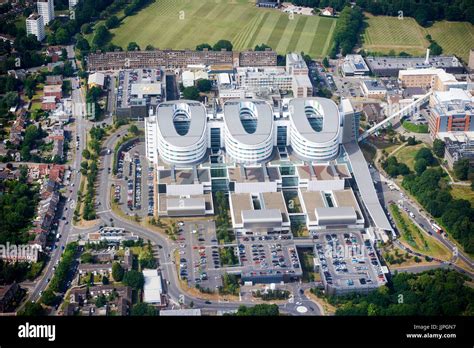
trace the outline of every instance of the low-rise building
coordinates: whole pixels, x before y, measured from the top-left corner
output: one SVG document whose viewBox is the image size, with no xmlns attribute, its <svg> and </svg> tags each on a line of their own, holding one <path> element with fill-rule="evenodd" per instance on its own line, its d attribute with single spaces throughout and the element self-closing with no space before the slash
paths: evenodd
<svg viewBox="0 0 474 348">
<path fill-rule="evenodd" d="M 430 103 L 431 111 L 428 119 L 430 134 L 433 138 L 437 137 L 439 133 L 466 132 L 474 132 L 474 98 L 467 91 L 460 89 L 450 89 L 452 90 L 434 92 L 430 99 Z"/>
<path fill-rule="evenodd" d="M 341 69 L 343 76 L 360 76 L 367 75 L 371 72 L 369 68 L 361 55 L 348 54 L 344 59 Z"/>
<path fill-rule="evenodd" d="M 386 87 L 384 86 L 382 82 L 375 80 L 362 80 L 361 83 L 361 89 L 365 98 L 371 98 L 382 99 L 386 97 L 387 91 Z"/>
<path fill-rule="evenodd" d="M 465 133 L 461 133 L 459 134 L 450 134 L 444 138 L 445 146 L 445 153 L 444 158 L 447 162 L 450 169 L 453 169 L 454 164 L 458 161 L 464 159 L 469 159 L 470 166 L 474 166 L 474 136 L 469 136 Z"/>
<path fill-rule="evenodd" d="M 61 85 L 54 84 L 56 85 L 45 85 L 43 89 L 43 96 L 46 97 L 52 96 L 59 100 L 62 98 L 62 89 Z"/>
<path fill-rule="evenodd" d="M 97 72 L 89 75 L 88 80 L 88 84 L 89 88 L 96 87 L 101 88 L 101 90 L 104 86 L 105 76 L 103 73 Z"/>
<path fill-rule="evenodd" d="M 159 270 L 153 269 L 144 269 L 143 272 L 144 279 L 143 298 L 143 302 L 160 307 L 166 306 L 166 302 L 163 294 L 162 281 L 161 276 L 158 271 Z"/>
<path fill-rule="evenodd" d="M 467 89 L 467 82 L 463 82 L 457 81 L 454 75 L 446 72 L 444 69 L 424 68 L 420 69 L 400 70 L 398 77 L 402 87 L 406 88 L 409 87 L 418 87 L 426 89 L 432 88 L 435 91 L 448 91 L 449 89 L 456 88 Z"/>
</svg>

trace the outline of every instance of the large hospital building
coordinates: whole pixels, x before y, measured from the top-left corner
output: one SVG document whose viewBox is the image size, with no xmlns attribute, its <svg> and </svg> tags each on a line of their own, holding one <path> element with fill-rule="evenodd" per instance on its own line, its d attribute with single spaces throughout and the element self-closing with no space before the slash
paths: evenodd
<svg viewBox="0 0 474 348">
<path fill-rule="evenodd" d="M 157 186 L 157 201 L 155 214 L 162 216 L 192 216 L 211 215 L 215 213 L 212 196 L 212 192 L 223 191 L 227 193 L 233 229 L 244 234 L 252 232 L 271 233 L 289 229 L 301 224 L 311 231 L 332 228 L 363 228 L 368 221 L 364 218 L 362 200 L 376 226 L 383 231 L 392 230 L 379 204 L 365 161 L 359 158 L 354 161 L 354 148 L 358 125 L 357 115 L 345 99 L 339 106 L 330 99 L 316 97 L 283 99 L 282 104 L 276 107 L 264 100 L 244 99 L 226 101 L 219 112 L 209 111 L 200 102 L 187 100 L 167 101 L 159 104 L 154 114 L 145 119 L 146 155 L 156 168 Z M 360 193 L 357 197 L 352 188 L 357 178 Z"/>
</svg>

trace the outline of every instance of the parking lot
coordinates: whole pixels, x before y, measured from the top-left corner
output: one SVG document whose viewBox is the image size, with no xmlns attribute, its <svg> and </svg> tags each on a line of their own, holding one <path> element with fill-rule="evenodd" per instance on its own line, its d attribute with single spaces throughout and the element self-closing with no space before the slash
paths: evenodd
<svg viewBox="0 0 474 348">
<path fill-rule="evenodd" d="M 298 277 L 302 274 L 301 266 L 294 243 L 289 232 L 287 234 L 256 236 L 251 236 L 239 237 L 239 242 L 238 247 L 240 264 L 242 265 L 242 271 L 248 278 L 273 278 L 277 279 L 287 276 L 293 277 L 294 276 Z"/>
<path fill-rule="evenodd" d="M 374 249 L 369 240 L 363 240 L 361 234 L 356 231 L 347 231 L 343 232 L 337 232 L 320 234 L 318 241 L 315 246 L 317 256 L 315 261 L 319 267 L 325 283 L 329 287 L 337 289 L 350 289 L 355 290 L 373 288 L 383 284 L 386 282 L 380 263 Z"/>
<path fill-rule="evenodd" d="M 125 148 L 118 156 L 117 171 L 117 178 L 122 179 L 115 186 L 114 198 L 120 205 L 125 212 L 130 215 L 138 214 L 139 216 L 152 215 L 154 207 L 153 172 L 148 166 L 147 161 L 144 155 L 145 148 L 143 143 L 134 143 Z M 142 189 L 146 186 L 146 190 Z M 146 206 L 143 202 L 147 202 Z"/>
<path fill-rule="evenodd" d="M 179 269 L 181 278 L 187 280 L 190 286 L 194 286 L 198 285 L 202 288 L 207 289 L 214 290 L 222 285 L 221 272 L 220 273 L 221 266 L 219 256 L 219 248 L 215 233 L 215 228 L 214 221 L 187 222 L 182 221 L 178 222 L 178 231 L 179 253 L 180 262 Z"/>
</svg>

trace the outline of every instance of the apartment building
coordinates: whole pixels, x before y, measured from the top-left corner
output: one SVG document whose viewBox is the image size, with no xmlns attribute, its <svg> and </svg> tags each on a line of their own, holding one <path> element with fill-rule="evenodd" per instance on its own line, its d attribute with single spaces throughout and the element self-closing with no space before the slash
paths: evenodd
<svg viewBox="0 0 474 348">
<path fill-rule="evenodd" d="M 54 0 L 38 0 L 37 5 L 37 7 L 39 15 L 43 16 L 45 26 L 46 25 L 47 25 L 55 18 L 54 11 Z"/>
<path fill-rule="evenodd" d="M 227 51 L 210 51 L 206 49 L 202 51 L 184 50 L 164 50 L 144 51 L 122 52 L 91 53 L 89 56 L 88 67 L 89 71 L 132 69 L 138 69 L 163 66 L 166 69 L 186 68 L 191 65 L 220 66 L 225 65 L 230 66 L 234 66 L 234 59 L 240 63 L 236 64 L 243 67 L 252 66 L 256 67 L 263 66 L 277 66 L 277 54 L 273 51 L 246 51 L 238 53 Z"/>
<path fill-rule="evenodd" d="M 44 40 L 45 36 L 45 32 L 44 27 L 45 25 L 43 16 L 39 14 L 33 13 L 26 20 L 26 27 L 27 35 L 35 35 L 38 41 L 40 41 Z"/>
<path fill-rule="evenodd" d="M 249 67 L 272 66 L 277 66 L 277 53 L 269 48 L 264 51 L 246 51 L 240 52 L 239 57 L 239 67 Z"/>
</svg>

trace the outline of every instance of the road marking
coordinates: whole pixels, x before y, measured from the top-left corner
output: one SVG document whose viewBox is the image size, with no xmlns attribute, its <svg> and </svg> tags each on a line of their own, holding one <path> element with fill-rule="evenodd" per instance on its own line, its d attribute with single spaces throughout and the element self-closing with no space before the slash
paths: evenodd
<svg viewBox="0 0 474 348">
<path fill-rule="evenodd" d="M 98 212 L 95 214 L 100 214 L 104 213 L 111 212 L 111 209 L 107 210 L 106 210 Z"/>
</svg>

